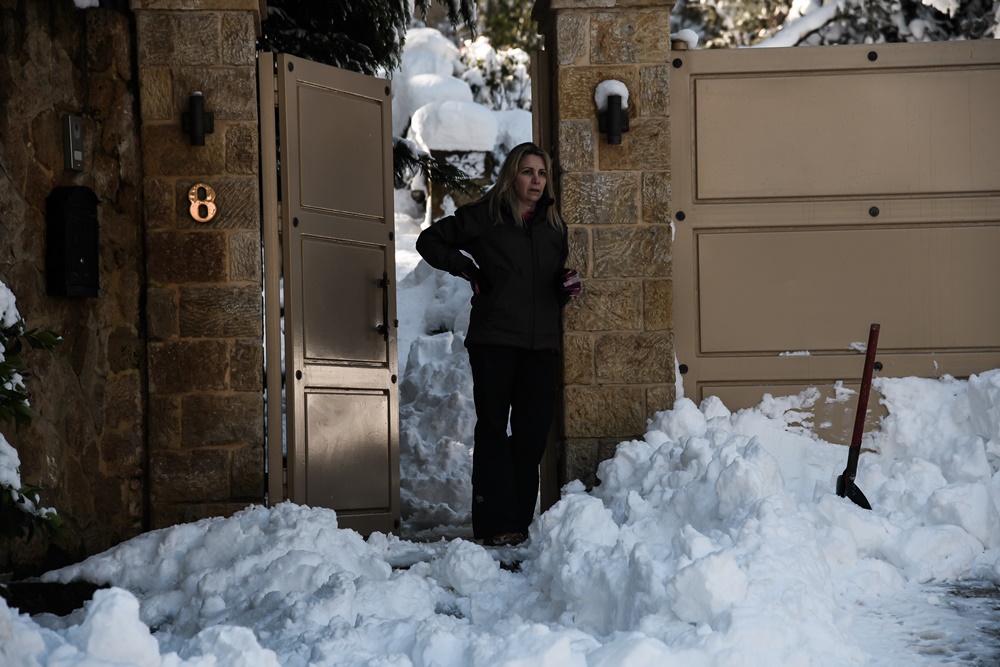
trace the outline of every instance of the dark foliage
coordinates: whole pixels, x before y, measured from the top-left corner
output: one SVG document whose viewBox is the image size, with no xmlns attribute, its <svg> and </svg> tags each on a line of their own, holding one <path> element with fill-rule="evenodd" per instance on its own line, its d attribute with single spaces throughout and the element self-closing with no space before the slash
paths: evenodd
<svg viewBox="0 0 1000 667">
<path fill-rule="evenodd" d="M 268 0 L 268 15 L 263 27 L 262 48 L 370 75 L 387 76 L 400 65 L 406 31 L 412 20 L 408 0 Z M 397 187 L 403 187 L 405 175 L 423 171 L 429 179 L 447 188 L 468 191 L 478 188 L 462 171 L 429 155 L 413 152 L 412 145 L 397 138 L 394 142 L 394 179 Z M 460 0 L 447 3 L 449 21 L 454 25 L 475 26 L 476 0 Z M 414 9 L 418 16 L 424 16 L 432 0 L 415 0 Z"/>
<path fill-rule="evenodd" d="M 392 71 L 399 66 L 406 31 L 412 20 L 408 0 L 268 0 L 268 14 L 263 26 L 264 48 L 371 75 Z M 457 3 L 447 3 L 449 21 L 454 25 L 475 26 L 475 0 L 462 0 Z M 414 10 L 419 17 L 425 15 L 432 0 L 414 0 Z"/>
</svg>

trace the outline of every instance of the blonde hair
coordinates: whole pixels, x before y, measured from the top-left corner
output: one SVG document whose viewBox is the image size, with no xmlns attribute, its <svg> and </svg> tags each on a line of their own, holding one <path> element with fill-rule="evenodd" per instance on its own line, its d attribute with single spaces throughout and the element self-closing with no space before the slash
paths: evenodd
<svg viewBox="0 0 1000 667">
<path fill-rule="evenodd" d="M 514 147 L 507 155 L 501 167 L 495 185 L 479 200 L 487 202 L 490 215 L 496 224 L 501 223 L 501 211 L 504 206 L 514 214 L 514 223 L 523 227 L 522 208 L 514 189 L 514 182 L 517 176 L 521 161 L 527 156 L 532 155 L 542 158 L 546 172 L 546 182 L 543 194 L 554 202 L 547 209 L 547 222 L 556 229 L 561 230 L 565 227 L 557 209 L 552 181 L 552 171 L 551 160 L 546 152 L 533 143 L 527 142 Z"/>
</svg>

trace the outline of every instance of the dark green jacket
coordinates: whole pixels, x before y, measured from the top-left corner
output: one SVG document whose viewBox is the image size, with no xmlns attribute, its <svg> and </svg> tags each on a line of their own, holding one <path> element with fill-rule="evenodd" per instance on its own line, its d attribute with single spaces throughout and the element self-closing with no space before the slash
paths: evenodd
<svg viewBox="0 0 1000 667">
<path fill-rule="evenodd" d="M 490 217 L 487 203 L 483 201 L 460 207 L 453 215 L 441 219 L 423 231 L 417 239 L 416 249 L 431 266 L 457 276 L 468 275 L 472 262 L 461 251 L 468 253 L 479 267 L 477 278 L 481 294 L 474 298 L 466 344 L 496 344 L 528 349 L 559 349 L 561 340 L 561 307 L 566 301 L 561 289 L 560 280 L 568 252 L 567 231 L 554 229 L 546 220 L 546 213 L 553 200 L 544 199 L 537 204 L 534 218 L 522 226 L 517 226 L 510 211 L 504 208 L 502 222 L 496 225 Z"/>
</svg>

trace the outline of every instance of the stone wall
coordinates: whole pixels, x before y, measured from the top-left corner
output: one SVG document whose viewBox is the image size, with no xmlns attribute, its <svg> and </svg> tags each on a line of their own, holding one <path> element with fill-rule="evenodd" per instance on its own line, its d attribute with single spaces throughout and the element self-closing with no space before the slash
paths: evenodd
<svg viewBox="0 0 1000 667">
<path fill-rule="evenodd" d="M 258 191 L 257 98 L 255 41 L 260 21 L 258 0 L 131 0 L 136 22 L 143 155 L 147 261 L 149 388 L 149 439 L 151 526 L 155 528 L 214 515 L 225 515 L 264 498 L 263 377 L 260 204 Z M 206 110 L 214 113 L 214 132 L 205 136 L 205 146 L 193 146 L 180 123 L 194 91 L 202 91 Z M 192 216 L 189 189 L 200 183 L 214 189 L 217 214 L 205 223 Z"/>
<path fill-rule="evenodd" d="M 144 267 L 144 248 L 140 215 L 139 144 L 136 130 L 131 18 L 126 14 L 104 9 L 77 10 L 72 0 L 1 0 L 0 9 L 0 278 L 15 294 L 19 311 L 29 328 L 53 329 L 65 338 L 54 353 L 29 351 L 23 356 L 31 374 L 25 378 L 33 409 L 40 415 L 30 427 L 17 431 L 6 423 L 0 429 L 20 454 L 22 482 L 44 486 L 43 503 L 57 508 L 68 528 L 68 543 L 43 555 L 44 543 L 39 539 L 0 554 L 0 572 L 28 564 L 40 571 L 107 548 L 144 530 L 145 443 L 144 350 L 141 301 Z M 45 295 L 46 198 L 56 186 L 89 186 L 98 197 L 100 294 L 98 298 L 70 298 Z M 61 125 L 64 113 L 82 116 L 84 129 L 84 170 L 64 170 Z"/>
<path fill-rule="evenodd" d="M 661 0 L 542 0 L 534 7 L 551 59 L 552 131 L 562 211 L 570 229 L 571 266 L 576 266 L 584 278 L 584 293 L 567 306 L 564 317 L 563 394 L 562 434 L 565 438 L 560 481 L 578 479 L 593 485 L 598 462 L 611 456 L 617 443 L 644 434 L 647 417 L 674 404 L 674 361 L 672 323 L 669 94 L 670 1 Z M 611 79 L 628 86 L 630 126 L 619 145 L 608 145 L 606 135 L 599 133 L 595 93 L 598 83 Z"/>
<path fill-rule="evenodd" d="M 249 0 L 132 0 L 130 7 L 78 9 L 72 0 L 0 0 L 0 279 L 11 288 L 28 326 L 55 330 L 65 338 L 55 352 L 26 352 L 26 385 L 37 417 L 29 429 L 0 424 L 3 434 L 19 453 L 22 482 L 43 486 L 43 504 L 56 508 L 69 528 L 65 546 L 51 549 L 41 539 L 7 546 L 0 556 L 0 570 L 27 574 L 55 567 L 106 549 L 145 530 L 205 516 L 226 514 L 264 499 L 261 249 L 258 179 L 256 48 L 262 2 Z M 98 196 L 99 295 L 90 299 L 46 295 L 46 199 L 55 187 L 87 186 Z M 180 119 L 194 90 L 201 90 L 216 123 L 204 146 L 192 146 Z M 64 169 L 62 119 L 67 113 L 83 118 L 83 171 Z M 199 182 L 214 189 L 217 214 L 207 223 L 194 220 L 187 191 Z"/>
</svg>

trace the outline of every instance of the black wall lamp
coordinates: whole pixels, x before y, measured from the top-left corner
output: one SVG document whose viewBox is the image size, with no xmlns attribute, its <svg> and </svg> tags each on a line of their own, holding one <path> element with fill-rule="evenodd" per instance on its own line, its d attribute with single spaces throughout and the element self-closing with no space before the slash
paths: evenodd
<svg viewBox="0 0 1000 667">
<path fill-rule="evenodd" d="M 192 146 L 205 146 L 205 134 L 214 133 L 214 112 L 205 112 L 205 102 L 203 92 L 195 91 L 189 98 L 189 111 L 182 113 L 182 129 L 189 134 Z"/>
<path fill-rule="evenodd" d="M 608 80 L 600 83 L 595 92 L 595 100 L 598 110 L 599 131 L 607 134 L 607 144 L 612 145 L 621 145 L 621 133 L 629 131 L 629 117 L 627 108 L 628 98 L 628 89 L 622 82 L 614 80 Z"/>
</svg>

